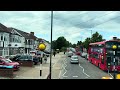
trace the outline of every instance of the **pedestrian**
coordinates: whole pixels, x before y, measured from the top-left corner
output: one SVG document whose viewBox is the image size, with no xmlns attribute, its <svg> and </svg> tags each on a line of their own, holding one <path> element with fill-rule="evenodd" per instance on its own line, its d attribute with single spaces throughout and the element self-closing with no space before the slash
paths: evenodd
<svg viewBox="0 0 120 90">
<path fill-rule="evenodd" d="M 53 54 L 55 58 L 55 56 L 56 52 L 54 50 Z"/>
<path fill-rule="evenodd" d="M 64 53 L 65 55 L 65 50 Z"/>
<path fill-rule="evenodd" d="M 47 61 L 47 55 L 44 55 L 44 60 L 46 64 Z"/>
</svg>

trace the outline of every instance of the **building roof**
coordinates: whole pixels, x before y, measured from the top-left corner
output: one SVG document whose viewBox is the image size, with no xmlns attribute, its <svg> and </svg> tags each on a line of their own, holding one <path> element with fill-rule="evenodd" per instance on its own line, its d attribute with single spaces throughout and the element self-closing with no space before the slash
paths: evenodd
<svg viewBox="0 0 120 90">
<path fill-rule="evenodd" d="M 15 28 L 11 28 L 15 30 L 20 34 L 27 39 L 34 39 L 34 41 L 37 37 L 29 33 L 19 30 Z"/>
<path fill-rule="evenodd" d="M 23 36 L 17 32 L 16 33 L 16 29 L 9 27 L 8 28 L 10 32 L 11 33 L 15 35 L 16 35 Z"/>
<path fill-rule="evenodd" d="M 10 30 L 4 25 L 0 23 L 0 32 L 3 32 L 10 33 Z"/>
</svg>

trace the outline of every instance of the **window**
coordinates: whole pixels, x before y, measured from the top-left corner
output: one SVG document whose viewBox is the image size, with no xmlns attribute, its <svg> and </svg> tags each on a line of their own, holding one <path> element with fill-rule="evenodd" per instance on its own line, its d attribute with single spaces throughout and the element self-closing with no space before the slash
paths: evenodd
<svg viewBox="0 0 120 90">
<path fill-rule="evenodd" d="M 92 55 L 95 57 L 93 58 L 99 59 L 99 55 L 97 54 Z"/>
<path fill-rule="evenodd" d="M 3 36 L 1 36 L 1 42 L 3 40 Z"/>
<path fill-rule="evenodd" d="M 4 41 L 6 41 L 6 38 L 4 36 Z"/>
</svg>

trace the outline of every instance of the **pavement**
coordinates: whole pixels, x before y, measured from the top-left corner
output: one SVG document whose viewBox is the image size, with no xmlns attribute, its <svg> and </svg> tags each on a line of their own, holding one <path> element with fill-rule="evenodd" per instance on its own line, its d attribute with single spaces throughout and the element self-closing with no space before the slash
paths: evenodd
<svg viewBox="0 0 120 90">
<path fill-rule="evenodd" d="M 46 63 L 44 61 L 41 67 L 40 64 L 36 65 L 33 66 L 35 67 L 25 67 L 21 66 L 20 69 L 21 70 L 15 71 L 14 72 L 14 77 L 12 78 L 4 77 L 0 77 L 0 79 L 46 79 L 49 74 L 49 72 L 50 68 L 49 70 L 50 63 L 50 57 L 48 57 L 48 59 Z M 65 59 L 66 55 L 65 56 L 63 52 L 62 52 L 58 53 L 54 56 L 56 57 L 52 56 L 52 72 L 51 77 L 52 75 L 51 79 L 59 79 L 60 78 L 60 74 L 62 67 L 62 61 L 64 57 Z M 40 68 L 42 70 L 42 74 L 40 77 Z"/>
</svg>

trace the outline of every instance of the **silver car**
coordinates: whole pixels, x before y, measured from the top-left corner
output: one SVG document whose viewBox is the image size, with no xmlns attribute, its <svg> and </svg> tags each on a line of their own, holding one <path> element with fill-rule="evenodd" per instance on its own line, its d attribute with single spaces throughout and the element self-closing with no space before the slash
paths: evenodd
<svg viewBox="0 0 120 90">
<path fill-rule="evenodd" d="M 71 57 L 71 59 L 70 63 L 73 64 L 71 63 L 75 63 L 79 64 L 79 61 L 78 56 L 74 55 Z"/>
<path fill-rule="evenodd" d="M 68 52 L 68 57 L 71 57 L 73 54 L 73 52 L 71 51 Z"/>
</svg>

